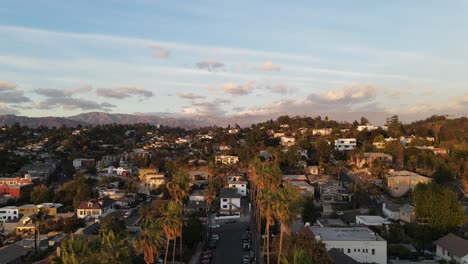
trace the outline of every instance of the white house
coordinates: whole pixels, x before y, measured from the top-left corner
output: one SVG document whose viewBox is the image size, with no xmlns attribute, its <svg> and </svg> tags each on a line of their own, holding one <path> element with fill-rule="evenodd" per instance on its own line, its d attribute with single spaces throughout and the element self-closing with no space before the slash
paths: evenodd
<svg viewBox="0 0 468 264">
<path fill-rule="evenodd" d="M 349 150 L 354 150 L 354 149 L 356 146 L 356 139 L 354 138 L 342 138 L 335 140 L 335 148 L 340 151 Z"/>
<path fill-rule="evenodd" d="M 286 136 L 282 136 L 280 140 L 280 144 L 287 147 L 291 146 L 295 144 L 295 138 L 293 137 Z"/>
<path fill-rule="evenodd" d="M 19 210 L 17 206 L 6 206 L 1 208 L 0 209 L 0 222 L 6 222 L 6 221 L 15 219 L 19 218 Z"/>
<path fill-rule="evenodd" d="M 247 195 L 247 182 L 245 181 L 228 181 L 228 187 L 231 188 L 235 188 L 237 189 L 237 193 L 241 195 L 242 197 L 246 197 Z"/>
<path fill-rule="evenodd" d="M 444 260 L 448 262 L 452 260 L 456 261 L 457 263 L 468 264 L 468 241 L 451 233 L 447 235 L 434 242 L 436 246 L 436 260 Z"/>
<path fill-rule="evenodd" d="M 237 193 L 237 190 L 232 188 L 222 188 L 220 191 L 220 214 L 228 215 L 242 212 L 241 201 L 241 195 Z"/>
<path fill-rule="evenodd" d="M 77 217 L 80 218 L 84 218 L 89 217 L 94 218 L 98 218 L 114 211 L 115 210 L 114 206 L 115 202 L 114 200 L 107 197 L 103 197 L 105 198 L 97 200 L 92 200 L 81 202 L 80 203 L 77 209 Z"/>
<path fill-rule="evenodd" d="M 356 224 L 360 225 L 371 226 L 379 226 L 392 224 L 389 221 L 384 218 L 380 216 L 372 215 L 357 215 L 355 219 L 356 223 Z"/>
<path fill-rule="evenodd" d="M 338 249 L 343 253 L 361 263 L 370 263 L 387 264 L 387 241 L 367 227 L 322 227 L 308 226 L 303 230 L 312 238 L 322 241 L 328 250 L 333 249 Z"/>
<path fill-rule="evenodd" d="M 238 156 L 224 155 L 216 155 L 215 157 L 215 161 L 220 163 L 229 165 L 230 164 L 235 164 L 239 162 L 239 160 Z"/>
<path fill-rule="evenodd" d="M 400 211 L 399 209 L 400 205 L 394 204 L 389 204 L 383 203 L 382 206 L 382 212 L 384 216 L 395 221 L 398 221 L 400 218 Z"/>
<path fill-rule="evenodd" d="M 204 202 L 205 200 L 204 194 L 204 190 L 194 190 L 189 196 L 189 201 L 198 202 Z"/>
<path fill-rule="evenodd" d="M 332 132 L 332 128 L 322 128 L 318 129 L 312 129 L 312 135 L 318 135 L 323 136 L 330 135 Z"/>
</svg>

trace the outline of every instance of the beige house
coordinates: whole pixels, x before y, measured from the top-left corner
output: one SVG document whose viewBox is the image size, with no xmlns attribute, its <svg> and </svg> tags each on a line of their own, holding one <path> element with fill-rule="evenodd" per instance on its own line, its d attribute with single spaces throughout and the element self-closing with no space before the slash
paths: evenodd
<svg viewBox="0 0 468 264">
<path fill-rule="evenodd" d="M 150 168 L 146 168 L 148 169 L 140 169 L 139 172 L 139 177 L 140 181 L 144 183 L 144 185 L 150 189 L 156 189 L 160 186 L 164 184 L 165 184 L 165 174 L 158 171 L 158 169 Z"/>
<path fill-rule="evenodd" d="M 418 174 L 410 171 L 402 170 L 404 171 L 397 171 L 390 173 L 387 177 L 387 182 L 386 186 L 391 195 L 395 197 L 399 197 L 402 196 L 410 190 L 413 190 L 416 185 L 420 183 L 425 184 L 431 183 L 432 179 Z"/>
<path fill-rule="evenodd" d="M 400 216 L 400 222 L 405 223 L 411 223 L 416 222 L 416 220 L 415 207 L 412 206 L 408 204 L 405 205 L 399 208 Z"/>
</svg>

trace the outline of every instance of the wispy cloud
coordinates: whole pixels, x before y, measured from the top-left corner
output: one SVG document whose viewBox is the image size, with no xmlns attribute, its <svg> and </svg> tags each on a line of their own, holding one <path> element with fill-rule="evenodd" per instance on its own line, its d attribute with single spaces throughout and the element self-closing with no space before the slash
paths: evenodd
<svg viewBox="0 0 468 264">
<path fill-rule="evenodd" d="M 242 95 L 246 95 L 251 93 L 254 91 L 255 87 L 255 83 L 253 81 L 249 81 L 243 84 L 230 83 L 226 83 L 222 85 L 222 89 L 226 92 L 232 95 L 238 96 Z"/>
<path fill-rule="evenodd" d="M 196 64 L 196 67 L 200 69 L 205 69 L 209 71 L 215 71 L 224 68 L 224 63 L 217 61 L 201 61 Z"/>
<path fill-rule="evenodd" d="M 153 96 L 153 92 L 140 87 L 124 87 L 122 88 L 117 88 L 113 89 L 107 88 L 98 88 L 96 91 L 97 95 L 103 97 L 120 99 L 129 98 L 133 96 L 138 96 L 142 98 L 148 98 Z"/>
<path fill-rule="evenodd" d="M 280 84 L 276 85 L 269 85 L 265 88 L 271 92 L 283 95 L 291 94 L 297 91 L 297 89 L 290 87 L 287 85 L 283 84 Z"/>
<path fill-rule="evenodd" d="M 5 81 L 0 81 L 0 102 L 7 103 L 19 103 L 30 102 L 29 98 L 25 96 L 23 91 L 19 91 L 18 92 L 16 83 Z"/>
<path fill-rule="evenodd" d="M 152 46 L 151 45 L 151 50 L 152 49 L 154 53 L 153 53 L 152 57 L 156 59 L 168 58 L 170 55 L 170 51 L 159 46 L 154 46 L 156 45 Z"/>
<path fill-rule="evenodd" d="M 202 99 L 206 98 L 207 97 L 202 95 L 191 93 L 177 93 L 177 97 L 178 96 L 183 99 L 191 100 Z"/>
<path fill-rule="evenodd" d="M 60 107 L 63 109 L 68 111 L 77 109 L 82 110 L 108 110 L 112 107 L 116 106 L 106 102 L 100 103 L 86 99 L 67 97 L 50 97 L 44 101 L 37 103 L 32 104 L 32 108 L 45 110 L 54 109 Z"/>
<path fill-rule="evenodd" d="M 261 70 L 268 71 L 279 71 L 281 68 L 279 66 L 275 65 L 270 61 L 265 61 L 267 62 L 264 62 L 260 68 Z"/>
<path fill-rule="evenodd" d="M 35 89 L 34 92 L 41 95 L 48 97 L 70 97 L 75 94 L 90 92 L 93 88 L 90 86 L 82 86 L 82 87 L 74 89 L 61 89 L 45 88 Z"/>
</svg>

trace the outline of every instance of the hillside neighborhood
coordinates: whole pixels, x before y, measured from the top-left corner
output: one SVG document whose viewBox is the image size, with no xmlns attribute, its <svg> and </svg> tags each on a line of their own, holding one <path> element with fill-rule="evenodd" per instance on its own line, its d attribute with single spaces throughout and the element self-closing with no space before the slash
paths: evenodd
<svg viewBox="0 0 468 264">
<path fill-rule="evenodd" d="M 436 116 L 404 125 L 396 115 L 388 118 L 385 124 L 372 124 L 364 117 L 351 123 L 330 120 L 326 117 L 285 116 L 244 127 L 238 125 L 191 127 L 153 125 L 147 123 L 26 127 L 17 123 L 0 127 L 0 263 L 268 263 L 376 263 L 380 264 L 435 263 L 468 263 L 468 119 Z"/>
</svg>

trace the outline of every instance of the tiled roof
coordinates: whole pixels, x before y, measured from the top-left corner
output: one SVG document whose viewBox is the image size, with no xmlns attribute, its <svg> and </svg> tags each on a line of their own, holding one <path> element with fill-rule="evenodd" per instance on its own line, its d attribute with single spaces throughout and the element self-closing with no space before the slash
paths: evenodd
<svg viewBox="0 0 468 264">
<path fill-rule="evenodd" d="M 468 255 L 468 240 L 466 240 L 451 233 L 447 235 L 434 242 L 434 244 L 435 244 L 443 248 L 453 255 L 458 256 L 456 257 L 462 258 L 467 255 Z"/>
</svg>

